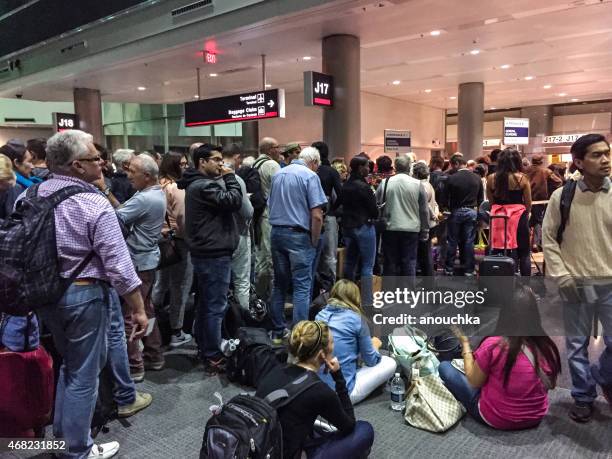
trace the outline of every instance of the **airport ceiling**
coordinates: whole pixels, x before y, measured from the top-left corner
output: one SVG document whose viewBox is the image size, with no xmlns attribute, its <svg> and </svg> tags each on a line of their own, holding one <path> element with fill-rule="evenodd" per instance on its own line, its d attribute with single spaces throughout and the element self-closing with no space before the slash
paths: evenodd
<svg viewBox="0 0 612 459">
<path fill-rule="evenodd" d="M 345 33 L 359 36 L 361 43 L 361 86 L 363 91 L 454 111 L 457 106 L 458 85 L 463 82 L 480 81 L 485 82 L 485 109 L 573 102 L 611 98 L 612 91 L 612 0 L 405 0 L 355 1 L 337 0 L 287 16 L 272 18 L 212 37 L 203 36 L 201 40 L 124 61 L 102 68 L 84 68 L 63 79 L 19 88 L 28 100 L 71 100 L 73 87 L 100 88 L 103 100 L 148 103 L 177 103 L 193 99 L 197 92 L 196 68 L 201 67 L 201 92 L 203 99 L 261 88 L 261 53 L 266 55 L 267 84 L 291 92 L 302 91 L 302 75 L 305 70 L 321 71 L 321 38 L 331 34 Z M 215 44 L 218 63 L 203 64 L 204 43 Z"/>
</svg>

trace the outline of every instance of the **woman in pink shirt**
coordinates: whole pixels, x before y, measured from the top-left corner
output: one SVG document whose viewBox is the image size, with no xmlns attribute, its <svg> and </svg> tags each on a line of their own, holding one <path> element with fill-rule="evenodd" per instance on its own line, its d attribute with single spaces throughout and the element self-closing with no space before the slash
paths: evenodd
<svg viewBox="0 0 612 459">
<path fill-rule="evenodd" d="M 515 328 L 520 328 L 522 333 L 528 330 L 530 336 L 490 336 L 485 338 L 474 352 L 472 351 L 468 338 L 456 330 L 462 345 L 465 375 L 448 362 L 441 362 L 439 369 L 439 374 L 447 388 L 475 419 L 496 429 L 507 430 L 525 429 L 537 426 L 546 414 L 548 409 L 548 389 L 553 388 L 561 368 L 559 352 L 555 344 L 545 333 L 541 326 L 536 297 L 529 287 L 521 287 L 516 291 L 512 303 L 504 307 L 497 327 L 499 331 L 511 329 L 503 326 L 506 321 L 512 320 Z"/>
</svg>

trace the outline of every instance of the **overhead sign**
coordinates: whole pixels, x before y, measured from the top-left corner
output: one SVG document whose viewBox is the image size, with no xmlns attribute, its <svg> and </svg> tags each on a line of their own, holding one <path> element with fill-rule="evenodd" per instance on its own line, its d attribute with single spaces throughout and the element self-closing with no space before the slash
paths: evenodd
<svg viewBox="0 0 612 459">
<path fill-rule="evenodd" d="M 384 129 L 384 153 L 393 152 L 398 153 L 398 154 L 411 152 L 411 131 L 405 130 L 398 130 Z"/>
<path fill-rule="evenodd" d="M 333 76 L 311 71 L 306 71 L 304 74 L 304 88 L 305 106 L 333 106 L 334 92 Z"/>
<path fill-rule="evenodd" d="M 529 118 L 512 118 L 504 117 L 504 145 L 527 145 L 529 142 Z"/>
<path fill-rule="evenodd" d="M 568 135 L 562 135 L 546 136 L 543 141 L 543 143 L 548 144 L 571 143 L 573 143 L 585 134 L 570 134 Z"/>
<path fill-rule="evenodd" d="M 66 130 L 75 129 L 79 129 L 79 119 L 77 114 L 52 112 L 54 132 L 60 132 Z"/>
<path fill-rule="evenodd" d="M 272 89 L 271 90 L 259 91 L 184 103 L 185 123 L 187 127 L 257 120 L 270 118 L 285 117 L 284 89 Z"/>
<path fill-rule="evenodd" d="M 216 64 L 217 62 L 217 57 L 216 53 L 206 50 L 204 52 L 204 61 L 209 64 Z"/>
</svg>

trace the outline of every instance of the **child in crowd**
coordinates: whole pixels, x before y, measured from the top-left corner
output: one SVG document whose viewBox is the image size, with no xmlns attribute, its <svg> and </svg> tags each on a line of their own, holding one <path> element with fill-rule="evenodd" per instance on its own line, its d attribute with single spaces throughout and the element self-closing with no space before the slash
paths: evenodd
<svg viewBox="0 0 612 459">
<path fill-rule="evenodd" d="M 264 397 L 274 391 L 284 387 L 309 371 L 317 373 L 323 365 L 335 382 L 335 391 L 331 389 L 322 381 L 305 390 L 290 403 L 278 410 L 283 433 L 283 458 L 288 459 L 299 458 L 303 450 L 309 459 L 334 457 L 359 458 L 367 458 L 375 436 L 372 426 L 364 421 L 356 421 L 343 374 L 338 359 L 334 357 L 334 340 L 329 328 L 325 323 L 317 321 L 301 321 L 294 326 L 290 339 L 289 350 L 296 360 L 294 365 L 276 367 L 264 377 L 258 387 L 257 396 Z M 337 431 L 326 436 L 313 433 L 313 425 L 319 415 L 335 426 Z"/>
<path fill-rule="evenodd" d="M 546 414 L 548 409 L 548 397 L 547 390 L 554 387 L 561 368 L 559 352 L 554 342 L 547 336 L 542 328 L 536 299 L 532 290 L 527 287 L 520 287 L 516 292 L 513 299 L 503 307 L 496 331 L 499 336 L 490 336 L 485 338 L 474 352 L 472 351 L 468 338 L 457 329 L 455 330 L 462 344 L 465 375 L 449 362 L 442 362 L 439 367 L 439 373 L 446 386 L 476 420 L 499 430 L 516 430 L 536 427 Z M 510 336 L 510 331 L 517 328 L 529 336 Z"/>
<path fill-rule="evenodd" d="M 349 280 L 342 279 L 333 286 L 327 306 L 315 318 L 326 323 L 332 332 L 335 344 L 335 354 L 340 363 L 352 403 L 356 404 L 363 400 L 378 387 L 392 377 L 396 368 L 395 360 L 387 356 L 381 356 L 378 351 L 382 343 L 377 337 L 372 337 L 361 306 L 361 298 L 358 286 Z M 321 379 L 331 388 L 335 389 L 335 383 L 331 375 L 320 372 Z M 359 359 L 363 360 L 364 366 L 359 366 Z"/>
</svg>

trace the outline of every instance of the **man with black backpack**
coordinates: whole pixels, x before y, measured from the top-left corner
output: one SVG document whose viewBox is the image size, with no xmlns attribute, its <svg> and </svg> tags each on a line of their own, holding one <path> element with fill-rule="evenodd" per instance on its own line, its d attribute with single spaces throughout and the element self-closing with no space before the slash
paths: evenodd
<svg viewBox="0 0 612 459">
<path fill-rule="evenodd" d="M 8 297 L 0 300 L 1 310 L 37 307 L 40 316 L 53 335 L 56 346 L 63 357 L 56 394 L 54 428 L 54 437 L 66 440 L 70 457 L 108 458 L 117 453 L 119 446 L 117 441 L 95 446 L 90 433 L 90 424 L 97 396 L 98 377 L 106 359 L 106 339 L 108 327 L 110 286 L 124 297 L 136 325 L 131 339 L 142 337 L 147 327 L 147 319 L 139 289 L 140 282 L 135 271 L 114 210 L 107 200 L 91 183 L 101 176 L 100 157 L 93 144 L 92 136 L 79 130 L 68 130 L 54 135 L 47 143 L 47 161 L 53 176 L 45 182 L 34 186 L 19 197 L 14 216 L 0 223 L 0 291 Z M 18 290 L 4 274 L 10 266 L 18 276 Z"/>
<path fill-rule="evenodd" d="M 568 414 L 575 422 L 589 422 L 593 412 L 593 403 L 597 395 L 596 385 L 600 385 L 604 396 L 612 408 L 612 199 L 610 146 L 603 135 L 588 134 L 579 138 L 570 148 L 574 163 L 582 176 L 569 180 L 563 187 L 556 190 L 551 196 L 543 222 L 543 249 L 546 265 L 547 275 L 557 280 L 561 296 L 565 300 L 564 315 L 566 331 L 566 345 L 572 382 L 572 393 L 575 403 Z M 592 322 L 597 326 L 597 318 L 602 323 L 605 348 L 596 365 L 589 366 L 588 349 Z"/>
</svg>

